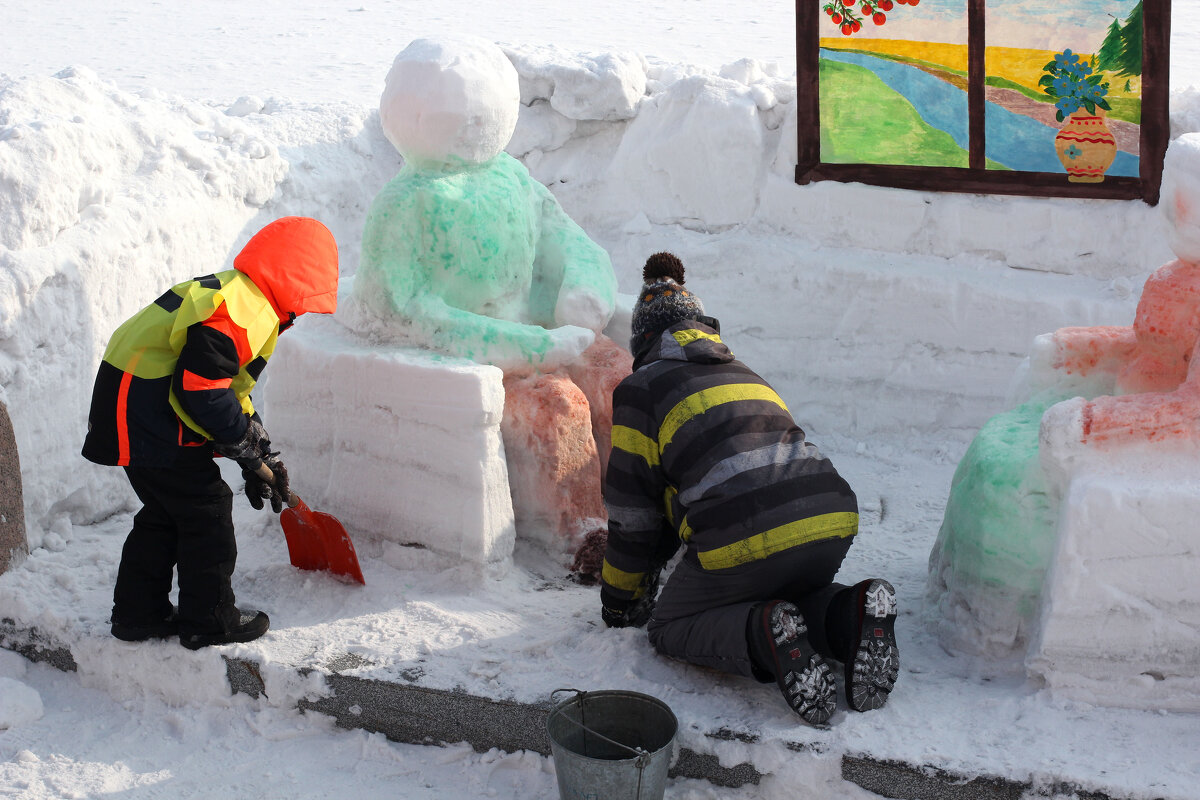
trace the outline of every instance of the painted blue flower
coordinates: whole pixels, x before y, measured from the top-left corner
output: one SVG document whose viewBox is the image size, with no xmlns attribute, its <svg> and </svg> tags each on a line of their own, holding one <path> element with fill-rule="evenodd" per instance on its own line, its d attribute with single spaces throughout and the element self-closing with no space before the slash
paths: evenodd
<svg viewBox="0 0 1200 800">
<path fill-rule="evenodd" d="M 1082 155 L 1082 151 L 1073 144 L 1064 149 L 1064 153 L 1069 159 L 1073 160 Z"/>
<path fill-rule="evenodd" d="M 1081 108 L 1083 104 L 1078 98 L 1072 97 L 1063 97 L 1056 103 L 1056 107 L 1066 115 L 1073 113 Z"/>
<path fill-rule="evenodd" d="M 1056 98 L 1055 106 L 1064 115 L 1070 115 L 1086 105 L 1097 105 L 1107 93 L 1107 89 L 1088 80 L 1094 71 L 1092 64 L 1085 60 L 1081 60 L 1080 56 L 1066 48 L 1062 53 L 1056 54 L 1053 62 L 1044 69 L 1051 76 L 1046 92 Z"/>
<path fill-rule="evenodd" d="M 1067 69 L 1079 62 L 1079 56 L 1075 54 L 1069 49 L 1065 49 L 1063 52 L 1055 56 L 1055 62 L 1059 69 Z"/>
</svg>

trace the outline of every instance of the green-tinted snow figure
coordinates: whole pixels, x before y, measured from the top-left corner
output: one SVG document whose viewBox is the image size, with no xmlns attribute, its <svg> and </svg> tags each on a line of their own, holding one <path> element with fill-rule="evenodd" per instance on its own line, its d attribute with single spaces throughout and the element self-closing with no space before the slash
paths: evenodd
<svg viewBox="0 0 1200 800">
<path fill-rule="evenodd" d="M 374 199 L 366 221 L 361 265 L 354 280 L 354 294 L 369 330 L 398 334 L 433 349 L 508 369 L 525 366 L 549 369 L 575 361 L 606 325 L 615 307 L 616 280 L 607 253 L 567 216 L 549 190 L 533 178 L 519 161 L 502 152 L 515 126 L 520 100 L 516 71 L 498 47 L 481 39 L 415 40 L 394 60 L 381 101 L 381 120 L 385 133 L 406 161 L 402 170 Z"/>
<path fill-rule="evenodd" d="M 944 619 L 943 643 L 954 649 L 996 656 L 1006 656 L 1025 642 L 1039 604 L 1042 582 L 1054 548 L 1057 511 L 1049 501 L 1045 476 L 1039 460 L 1039 427 L 1045 410 L 1065 397 L 1051 391 L 989 419 L 977 434 L 955 470 L 941 529 L 929 559 L 930 592 Z"/>
</svg>

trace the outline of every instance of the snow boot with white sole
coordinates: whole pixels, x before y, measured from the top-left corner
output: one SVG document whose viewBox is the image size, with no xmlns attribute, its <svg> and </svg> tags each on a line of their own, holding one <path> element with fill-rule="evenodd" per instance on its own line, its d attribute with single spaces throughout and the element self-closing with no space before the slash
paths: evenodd
<svg viewBox="0 0 1200 800">
<path fill-rule="evenodd" d="M 890 583 L 881 579 L 869 579 L 852 587 L 856 645 L 853 655 L 844 661 L 846 695 L 850 707 L 861 712 L 880 708 L 886 703 L 898 677 L 898 651 L 894 628 L 897 608 L 895 592 Z"/>
<path fill-rule="evenodd" d="M 775 601 L 764 606 L 761 611 L 759 635 L 765 637 L 772 660 L 773 670 L 777 683 L 787 703 L 802 719 L 813 725 L 822 725 L 828 721 L 836 707 L 836 685 L 829 666 L 810 644 L 807 635 L 807 628 L 801 615 L 794 605 L 785 601 Z"/>
</svg>

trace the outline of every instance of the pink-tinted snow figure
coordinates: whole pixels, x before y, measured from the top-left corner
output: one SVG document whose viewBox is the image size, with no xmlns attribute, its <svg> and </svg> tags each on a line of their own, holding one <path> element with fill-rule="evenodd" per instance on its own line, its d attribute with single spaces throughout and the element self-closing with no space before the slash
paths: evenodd
<svg viewBox="0 0 1200 800">
<path fill-rule="evenodd" d="M 1058 451 L 1082 445 L 1099 446 L 1200 438 L 1200 367 L 1195 367 L 1200 341 L 1200 181 L 1194 156 L 1200 153 L 1200 141 L 1178 141 L 1172 149 L 1164 173 L 1162 200 L 1170 228 L 1170 244 L 1178 258 L 1159 269 L 1145 283 L 1132 326 L 1068 327 L 1038 339 L 1032 358 L 1035 375 L 1053 371 L 1095 388 L 1094 400 L 1078 397 L 1050 408 L 1042 421 L 1042 440 Z"/>
</svg>

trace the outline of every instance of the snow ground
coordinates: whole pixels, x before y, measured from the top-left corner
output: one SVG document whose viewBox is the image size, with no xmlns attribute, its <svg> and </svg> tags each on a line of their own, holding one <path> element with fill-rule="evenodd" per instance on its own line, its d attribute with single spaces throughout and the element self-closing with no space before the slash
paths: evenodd
<svg viewBox="0 0 1200 800">
<path fill-rule="evenodd" d="M 930 421 L 894 429 L 893 420 L 922 405 L 920 392 L 861 400 L 871 381 L 835 380 L 845 349 L 819 350 L 810 367 L 824 376 L 812 423 L 796 415 L 861 494 L 865 527 L 844 569 L 847 580 L 882 573 L 899 588 L 903 614 L 898 628 L 905 672 L 887 709 L 868 715 L 839 714 L 828 732 L 798 726 L 774 690 L 654 657 L 640 632 L 602 629 L 593 590 L 562 582 L 561 568 L 526 548 L 508 573 L 483 576 L 408 549 L 359 541 L 368 586 L 360 590 L 290 569 L 274 518 L 236 506 L 241 556 L 235 582 L 242 603 L 267 608 L 274 623 L 268 638 L 229 651 L 264 661 L 270 701 L 226 696 L 217 652 L 188 653 L 174 644 L 125 645 L 107 637 L 106 620 L 120 542 L 130 523 L 126 495 L 103 496 L 104 483 L 81 492 L 73 512 L 39 515 L 30 532 L 40 546 L 19 570 L 0 579 L 0 610 L 72 645 L 81 672 L 67 675 L 0 650 L 0 791 L 21 798 L 255 795 L 267 797 L 552 797 L 555 791 L 551 760 L 534 754 L 473 753 L 463 744 L 435 750 L 388 743 L 382 736 L 334 729 L 328 719 L 292 712 L 288 701 L 310 690 L 291 669 L 347 650 L 369 661 L 372 676 L 394 678 L 420 666 L 419 684 L 537 702 L 565 682 L 593 688 L 619 686 L 660 696 L 681 716 L 684 744 L 736 764 L 751 752 L 738 742 L 713 743 L 701 731 L 719 727 L 763 733 L 768 740 L 818 742 L 825 753 L 851 752 L 1018 779 L 1061 780 L 1127 797 L 1195 798 L 1200 764 L 1195 715 L 1115 710 L 1059 701 L 1002 668 L 948 656 L 937 646 L 924 615 L 925 559 L 938 527 L 953 466 L 985 409 L 1000 410 L 1004 387 L 1031 336 L 1062 324 L 1128 323 L 1140 278 L 1162 259 L 1154 248 L 1124 274 L 1075 277 L 997 273 L 977 257 L 943 263 L 917 251 L 883 257 L 869 250 L 822 246 L 759 225 L 705 231 L 605 218 L 566 185 L 556 185 L 569 209 L 613 255 L 625 291 L 647 246 L 671 246 L 705 264 L 726 262 L 728 272 L 699 278 L 699 294 L 728 302 L 727 340 L 770 379 L 782 375 L 784 397 L 807 397 L 805 364 L 791 344 L 756 330 L 758 308 L 737 306 L 735 298 L 760 295 L 785 270 L 762 265 L 791 249 L 804 251 L 803 264 L 832 264 L 803 288 L 825 288 L 847 270 L 877 297 L 897 300 L 873 309 L 902 332 L 900 353 L 858 338 L 861 320 L 839 332 L 858 351 L 856 369 L 923 350 L 901 308 L 954 269 L 977 276 L 985 300 L 1027 312 L 1008 326 L 975 333 L 1004 343 L 932 358 L 939 397 L 973 356 L 979 362 L 952 430 Z M 466 12 L 494 39 L 510 45 L 555 43 L 570 53 L 628 48 L 667 60 L 717 67 L 743 56 L 790 60 L 790 7 L 780 8 L 779 37 L 768 42 L 735 4 L 680 0 L 645 12 L 611 5 L 587 19 L 575 5 L 550 4 L 551 12 L 475 3 L 469 11 L 385 3 L 358 11 L 313 3 L 207 4 L 191 9 L 61 3 L 0 8 L 0 28 L 10 32 L 0 69 L 15 77 L 46 77 L 69 64 L 81 64 L 125 89 L 232 101 L 248 94 L 346 106 L 280 115 L 289 126 L 251 130 L 282 145 L 284 162 L 303 151 L 313 172 L 350 166 L 352 184 L 369 158 L 321 160 L 296 143 L 340 139 L 331 118 L 353 130 L 373 104 L 390 58 L 413 36 L 456 30 Z M 692 780 L 671 783 L 670 798 L 866 797 L 840 777 L 836 758 L 806 760 L 769 746 L 751 755 L 768 778 L 759 786 L 730 791 Z M 218 262 L 252 216 L 189 197 L 184 187 L 162 196 L 182 241 L 181 252 L 155 241 L 146 250 L 176 258 L 190 246 Z M 26 442 L 46 446 L 67 473 L 79 420 L 40 422 L 30 408 L 9 406 Z M 1193 0 L 1176 0 L 1175 87 L 1181 90 L 1198 75 Z M 4 350 L 0 376 L 7 403 L 47 378 L 30 347 Z M 242 173 L 250 162 L 203 166 L 251 197 L 271 198 L 276 176 Z M 294 176 L 288 193 L 263 213 L 302 213 L 329 184 Z M 342 241 L 353 238 L 356 211 L 348 189 L 323 203 Z M 1194 94 L 1175 93 L 1176 123 L 1193 131 Z M 11 302 L 34 315 L 51 313 L 24 284 Z M 61 378 L 64 396 L 90 389 L 90 368 Z M 962 216 L 987 202 L 916 198 Z M 356 187 L 364 204 L 389 165 L 380 162 Z M 111 248 L 110 228 L 80 245 L 85 256 Z M 128 113 L 155 128 L 160 110 L 150 101 Z M 920 307 L 912 317 L 962 314 L 972 306 L 948 301 L 935 315 Z M 211 123 L 200 108 L 179 104 L 200 130 Z M 568 175 L 584 158 L 541 164 Z M 52 491 L 37 488 L 30 500 L 45 511 Z M 855 414 L 852 433 L 839 423 L 839 407 Z M 69 344 L 88 362 L 96 344 Z M 984 230 L 962 234 L 964 240 L 1002 238 Z M 123 308 L 110 301 L 103 314 L 119 321 Z M 135 264 L 132 284 L 157 268 Z M 1103 224 L 1120 229 L 1123 205 Z M 668 25 L 691 31 L 677 39 L 664 33 Z M 121 214 L 119 186 L 106 197 Z M 857 204 L 865 196 L 848 191 L 838 196 Z M 234 128 L 229 141 L 244 142 L 247 132 Z"/>
</svg>

